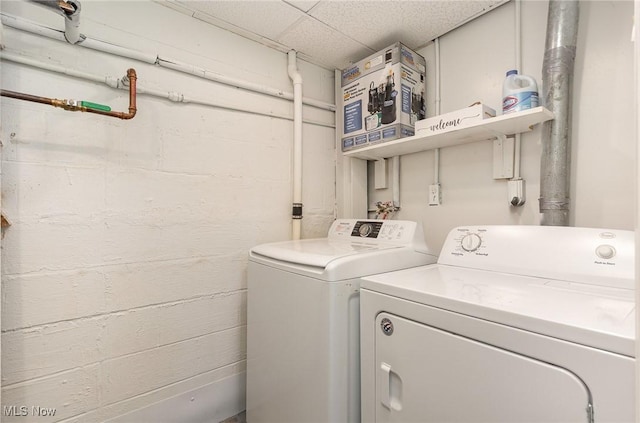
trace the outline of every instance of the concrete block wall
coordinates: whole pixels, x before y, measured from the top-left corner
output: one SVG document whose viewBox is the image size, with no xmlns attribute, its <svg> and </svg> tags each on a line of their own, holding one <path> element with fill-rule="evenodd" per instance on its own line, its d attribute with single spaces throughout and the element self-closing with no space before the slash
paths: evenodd
<svg viewBox="0 0 640 423">
<path fill-rule="evenodd" d="M 139 94 L 137 116 L 130 122 L 2 98 L 2 207 L 12 221 L 2 241 L 2 422 L 26 421 L 19 407 L 26 407 L 30 417 L 34 406 L 57 409 L 54 416 L 38 417 L 38 421 L 88 422 L 109 420 L 172 398 L 211 410 L 203 419 L 222 419 L 231 415 L 223 403 L 242 404 L 246 348 L 246 269 L 248 248 L 260 243 L 287 239 L 290 235 L 292 121 L 219 108 L 175 103 Z M 223 74 L 291 92 L 286 55 L 196 20 L 151 1 L 128 2 L 83 2 L 82 32 L 91 37 L 166 56 Z M 216 100 L 250 110 L 292 115 L 292 102 L 252 93 L 161 68 L 43 38 L 5 27 L 3 35 L 4 51 L 94 74 L 121 77 L 130 66 L 137 70 L 139 86 Z M 305 106 L 303 115 L 324 125 L 304 124 L 303 237 L 323 236 L 334 217 L 335 197 L 334 113 Z M 128 92 L 5 61 L 1 66 L 3 88 L 48 97 L 81 99 L 111 105 L 113 109 L 127 111 Z M 300 61 L 305 97 L 334 103 L 334 72 Z M 62 18 L 28 2 L 2 1 L 3 12 L 62 29 Z M 213 398 L 187 394 L 220 383 L 227 383 L 225 395 L 213 390 Z M 162 416 L 167 421 L 185 421 L 186 415 L 172 416 L 170 411 Z"/>
</svg>

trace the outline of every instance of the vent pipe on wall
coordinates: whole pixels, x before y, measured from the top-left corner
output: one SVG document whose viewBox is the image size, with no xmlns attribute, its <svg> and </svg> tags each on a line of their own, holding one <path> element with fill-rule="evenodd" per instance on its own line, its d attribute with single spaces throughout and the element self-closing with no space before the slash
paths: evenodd
<svg viewBox="0 0 640 423">
<path fill-rule="evenodd" d="M 85 38 L 80 34 L 80 18 L 81 6 L 79 2 L 75 0 L 29 0 L 32 2 L 42 6 L 64 17 L 65 19 L 65 30 L 64 35 L 66 40 L 74 45 Z"/>
<path fill-rule="evenodd" d="M 541 225 L 556 226 L 569 226 L 570 161 L 571 109 L 573 76 L 579 17 L 579 0 L 550 0 L 549 5 L 546 42 L 542 72 L 543 84 L 543 100 L 545 107 L 555 114 L 555 119 L 544 123 L 542 137 L 541 177 L 539 207 L 542 214 Z"/>
</svg>

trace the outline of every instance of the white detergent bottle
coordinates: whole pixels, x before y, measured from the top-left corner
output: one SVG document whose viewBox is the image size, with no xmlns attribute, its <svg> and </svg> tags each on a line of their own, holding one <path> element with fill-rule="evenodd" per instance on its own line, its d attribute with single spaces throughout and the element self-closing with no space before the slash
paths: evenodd
<svg viewBox="0 0 640 423">
<path fill-rule="evenodd" d="M 511 113 L 534 108 L 539 106 L 539 100 L 537 84 L 533 77 L 525 75 L 518 75 L 518 70 L 511 70 L 506 73 L 506 78 L 503 85 L 503 114 Z"/>
</svg>

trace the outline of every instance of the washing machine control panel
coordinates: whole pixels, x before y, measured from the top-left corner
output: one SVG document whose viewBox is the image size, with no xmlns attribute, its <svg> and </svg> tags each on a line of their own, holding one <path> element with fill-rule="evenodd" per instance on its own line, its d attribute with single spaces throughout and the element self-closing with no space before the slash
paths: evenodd
<svg viewBox="0 0 640 423">
<path fill-rule="evenodd" d="M 598 281 L 609 279 L 614 282 L 605 282 L 610 286 L 625 287 L 632 286 L 634 270 L 634 231 L 585 228 L 518 225 L 511 226 L 496 225 L 492 226 L 454 228 L 449 234 L 439 256 L 438 263 L 486 270 L 497 271 L 565 280 L 572 280 L 592 283 Z"/>
<path fill-rule="evenodd" d="M 377 222 L 357 221 L 354 226 L 351 235 L 352 236 L 368 238 L 377 238 L 380 232 L 382 226 L 382 222 Z"/>
<path fill-rule="evenodd" d="M 414 221 L 391 220 L 353 219 L 338 219 L 332 225 L 329 231 L 328 238 L 356 241 L 361 241 L 369 243 L 391 243 L 405 245 L 413 245 L 417 242 L 424 243 L 424 236 L 421 225 Z"/>
</svg>

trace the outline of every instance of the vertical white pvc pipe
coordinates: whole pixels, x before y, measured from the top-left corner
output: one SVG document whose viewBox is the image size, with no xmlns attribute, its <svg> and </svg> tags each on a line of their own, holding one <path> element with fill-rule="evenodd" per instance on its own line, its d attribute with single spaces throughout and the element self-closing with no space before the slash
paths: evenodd
<svg viewBox="0 0 640 423">
<path fill-rule="evenodd" d="M 635 353 L 636 360 L 635 371 L 635 388 L 636 392 L 635 399 L 635 405 L 636 423 L 640 423 L 640 386 L 640 312 L 638 312 L 640 301 L 640 197 L 640 144 L 639 140 L 640 134 L 640 2 L 636 1 L 634 4 L 634 27 L 633 31 L 634 47 L 634 72 L 635 100 L 636 130 L 635 136 L 636 142 L 636 160 L 635 164 L 636 182 L 636 205 L 635 228 L 635 292 L 636 314 Z"/>
<path fill-rule="evenodd" d="M 64 14 L 65 20 L 65 37 L 68 42 L 72 44 L 76 44 L 83 39 L 80 33 L 80 21 L 81 5 L 79 1 L 67 2 L 75 8 L 75 12 L 71 14 Z"/>
<path fill-rule="evenodd" d="M 519 73 L 523 73 L 521 67 L 522 69 L 521 29 L 521 0 L 515 0 L 515 58 L 516 68 Z M 521 155 L 521 133 L 515 134 L 514 161 L 514 171 L 513 180 L 517 180 L 520 179 Z"/>
<path fill-rule="evenodd" d="M 298 205 L 302 205 L 302 78 L 297 69 L 295 49 L 288 52 L 288 73 L 293 85 L 294 93 L 294 99 L 293 103 L 294 109 L 294 122 L 293 159 L 293 202 L 294 208 Z M 298 219 L 294 216 L 292 220 L 292 239 L 296 240 L 300 239 L 301 233 L 301 214 Z"/>
<path fill-rule="evenodd" d="M 434 39 L 435 49 L 435 116 L 441 114 L 441 83 L 440 79 L 441 75 L 440 70 L 440 47 L 439 38 Z M 439 169 L 440 149 L 436 148 L 434 151 L 434 184 L 437 185 L 439 184 Z"/>
</svg>

